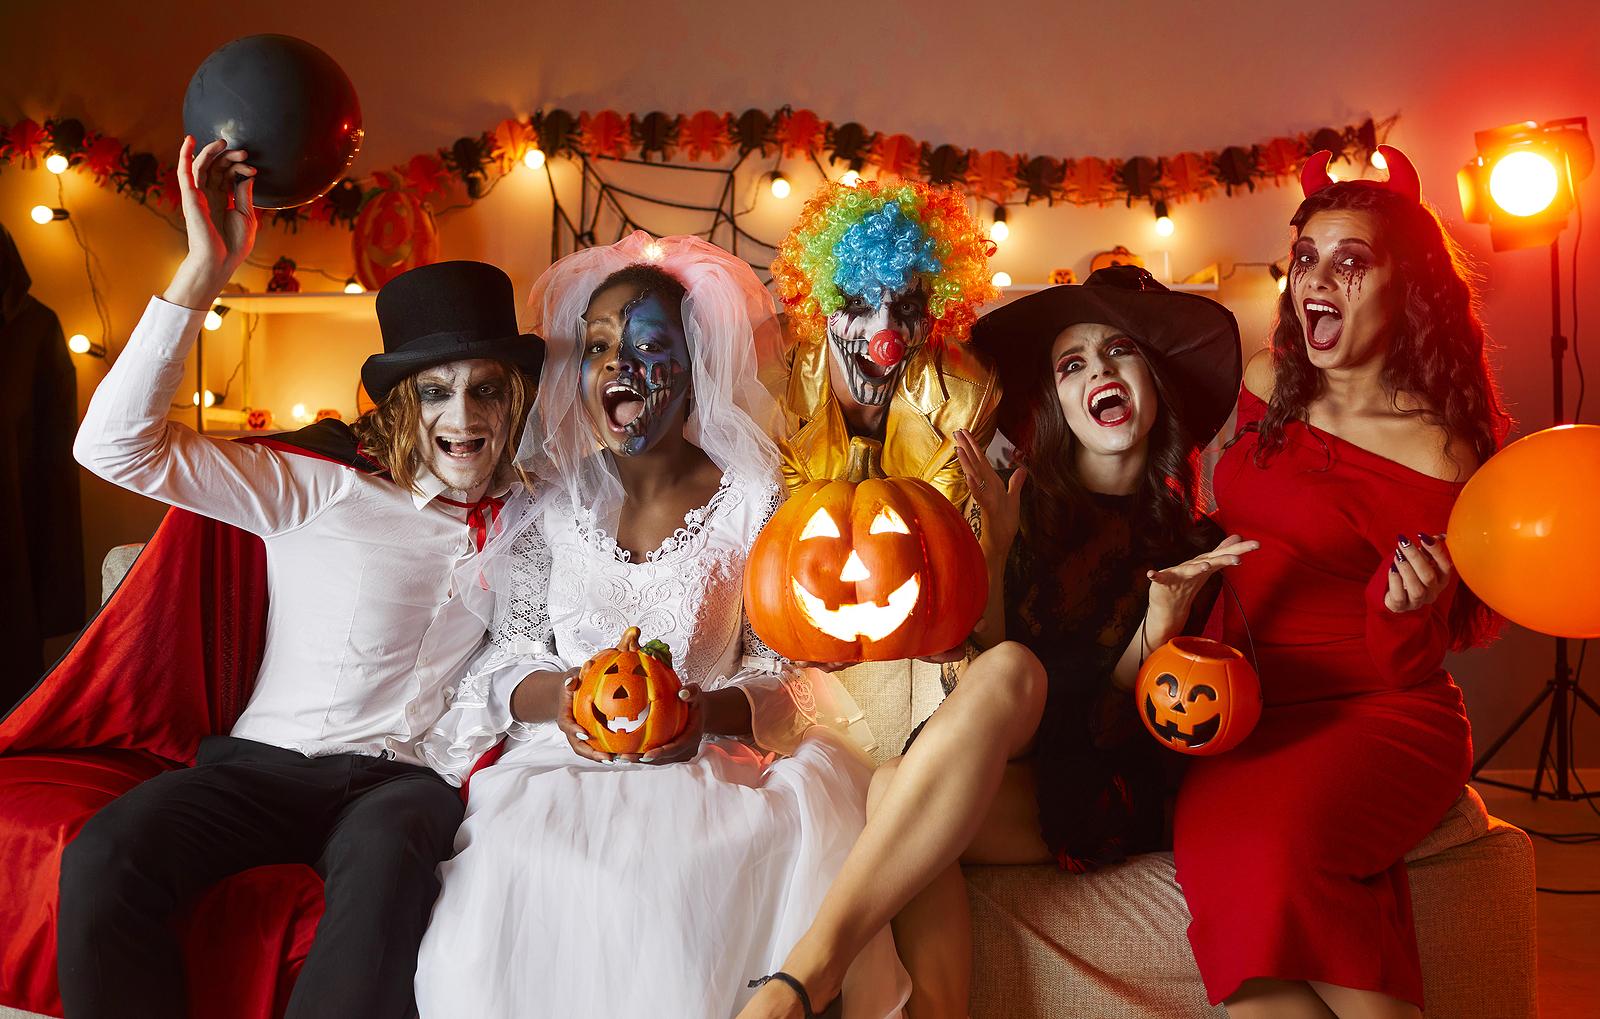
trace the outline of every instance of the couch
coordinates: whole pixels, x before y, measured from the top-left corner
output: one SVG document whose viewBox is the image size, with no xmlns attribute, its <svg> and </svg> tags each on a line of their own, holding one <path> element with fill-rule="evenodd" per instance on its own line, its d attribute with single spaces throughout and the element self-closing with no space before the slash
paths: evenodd
<svg viewBox="0 0 1600 1019">
<path fill-rule="evenodd" d="M 975 1019 L 1036 1016 L 1159 1019 L 1226 1014 L 1208 1007 L 1185 935 L 1188 917 L 1170 853 L 1151 853 L 1087 875 L 1073 876 L 1050 866 L 966 868 L 974 925 L 975 963 L 971 1009 Z M 1480 798 L 1469 787 L 1430 835 L 1407 856 L 1430 1019 L 1519 1019 L 1536 1015 L 1533 850 L 1527 834 L 1488 815 Z M 310 868 L 262 868 L 222 882 L 196 909 L 218 917 L 236 910 L 263 910 L 281 938 L 281 956 L 247 979 L 291 981 L 309 945 L 320 911 L 320 886 Z M 900 749 L 912 727 L 934 709 L 942 695 L 939 668 L 919 663 L 862 665 L 841 674 L 876 736 L 875 759 L 884 761 Z M 63 815 L 78 819 L 143 774 L 138 761 L 115 768 L 87 754 L 77 765 L 89 777 Z M 137 545 L 112 550 L 103 569 L 104 590 L 109 594 L 134 560 Z M 8 1005 L 24 1000 L 13 990 L 0 985 L 0 1019 L 35 1017 Z M 0 786 L 28 790 L 27 777 L 6 775 L 19 762 L 0 757 Z M 207 945 L 191 937 L 190 960 L 204 959 Z M 51 895 L 53 875 L 41 875 L 38 895 Z M 289 987 L 280 985 L 277 999 L 281 1007 Z M 75 825 L 55 833 L 67 840 Z"/>
</svg>

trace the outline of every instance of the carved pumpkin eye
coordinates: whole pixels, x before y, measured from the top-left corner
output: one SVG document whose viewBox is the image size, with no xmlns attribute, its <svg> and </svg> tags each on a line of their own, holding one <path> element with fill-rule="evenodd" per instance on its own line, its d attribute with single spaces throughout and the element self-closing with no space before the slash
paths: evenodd
<svg viewBox="0 0 1600 1019">
<path fill-rule="evenodd" d="M 1170 674 L 1162 674 L 1156 679 L 1156 683 L 1166 692 L 1168 696 L 1176 698 L 1178 695 L 1178 682 L 1176 678 Z"/>
<path fill-rule="evenodd" d="M 870 524 L 869 534 L 890 533 L 910 534 L 909 529 L 902 517 L 892 508 L 884 506 Z"/>
<path fill-rule="evenodd" d="M 1194 703 L 1198 699 L 1203 696 L 1208 700 L 1214 702 L 1216 699 L 1216 692 L 1211 686 L 1205 685 L 1198 685 L 1192 689 L 1187 698 L 1190 703 Z"/>
<path fill-rule="evenodd" d="M 807 523 L 800 536 L 801 541 L 820 537 L 839 538 L 841 534 L 836 524 L 825 508 L 818 510 Z"/>
</svg>

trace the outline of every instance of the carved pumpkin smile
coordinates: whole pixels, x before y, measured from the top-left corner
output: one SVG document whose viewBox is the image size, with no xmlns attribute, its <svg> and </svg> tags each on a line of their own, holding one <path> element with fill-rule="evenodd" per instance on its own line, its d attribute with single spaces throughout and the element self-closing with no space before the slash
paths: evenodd
<svg viewBox="0 0 1600 1019">
<path fill-rule="evenodd" d="M 877 449 L 858 439 L 852 442 L 852 458 L 861 460 L 855 480 L 817 481 L 805 486 L 778 510 L 756 541 L 746 568 L 746 610 L 757 634 L 777 653 L 794 660 L 843 662 L 891 660 L 940 653 L 959 645 L 968 635 L 987 601 L 987 572 L 978 542 L 956 508 L 932 486 L 917 479 L 872 477 L 870 457 Z"/>
<path fill-rule="evenodd" d="M 685 729 L 689 711 L 677 695 L 682 686 L 670 664 L 670 651 L 658 641 L 640 647 L 637 627 L 628 627 L 615 648 L 602 651 L 582 666 L 578 688 L 573 697 L 573 719 L 589 733 L 594 747 L 608 753 L 642 753 L 671 742 Z"/>
</svg>

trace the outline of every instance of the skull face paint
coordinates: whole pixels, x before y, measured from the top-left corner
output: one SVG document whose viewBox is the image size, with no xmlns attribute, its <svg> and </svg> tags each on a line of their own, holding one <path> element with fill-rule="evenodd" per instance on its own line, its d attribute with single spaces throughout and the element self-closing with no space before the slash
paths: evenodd
<svg viewBox="0 0 1600 1019">
<path fill-rule="evenodd" d="M 617 456 L 636 456 L 652 448 L 674 426 L 681 428 L 686 415 L 691 375 L 690 357 L 680 303 L 653 289 L 628 281 L 606 286 L 594 294 L 584 316 L 584 346 L 579 378 L 580 394 L 592 428 L 603 446 Z"/>
<path fill-rule="evenodd" d="M 841 376 L 852 398 L 864 406 L 882 406 L 889 401 L 906 363 L 926 344 L 931 324 L 926 287 L 920 279 L 914 279 L 909 285 L 897 290 L 884 290 L 876 304 L 859 295 L 847 295 L 844 307 L 827 318 L 829 344 L 837 376 Z M 881 364 L 873 355 L 886 349 L 891 350 L 890 365 Z M 894 333 L 895 337 L 879 337 L 884 333 Z"/>
</svg>

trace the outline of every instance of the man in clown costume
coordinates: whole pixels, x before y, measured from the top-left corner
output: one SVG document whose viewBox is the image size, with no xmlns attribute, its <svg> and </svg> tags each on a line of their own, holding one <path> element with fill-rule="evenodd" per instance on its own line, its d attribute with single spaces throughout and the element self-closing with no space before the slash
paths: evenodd
<svg viewBox="0 0 1600 1019">
<path fill-rule="evenodd" d="M 770 384 L 785 414 L 781 444 L 783 476 L 791 492 L 814 480 L 844 477 L 853 441 L 879 443 L 884 474 L 924 479 L 964 509 L 969 495 L 956 455 L 956 432 L 966 429 L 983 449 L 993 437 L 1000 389 L 995 373 L 965 345 L 979 305 L 996 296 L 987 264 L 991 246 L 968 211 L 960 190 L 898 180 L 824 185 L 807 201 L 799 221 L 784 239 L 772 267 L 795 343 Z"/>
</svg>

